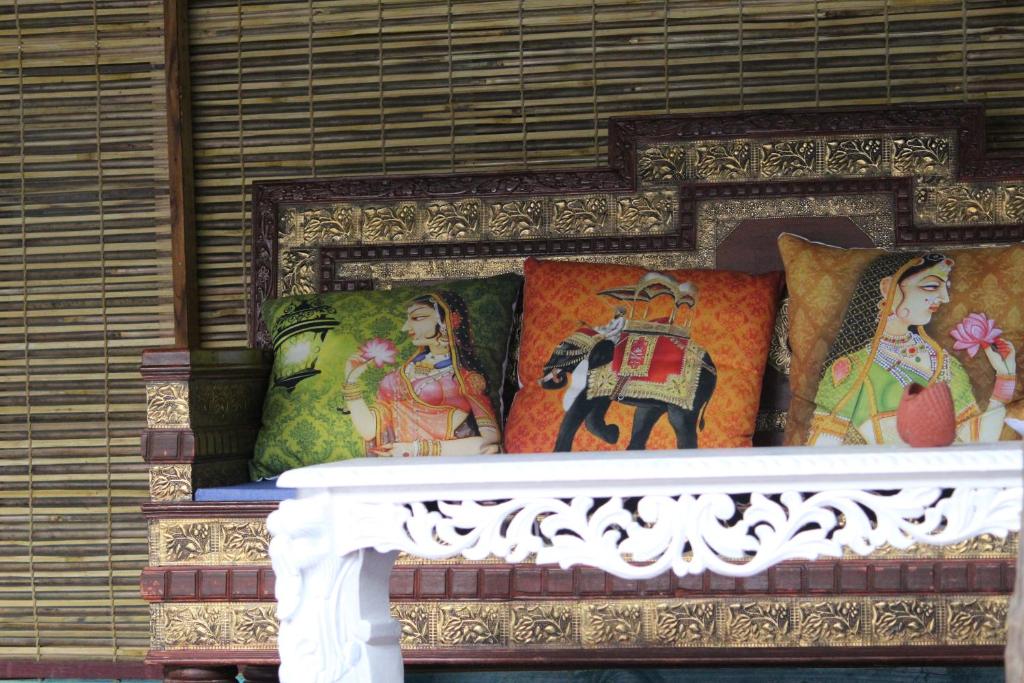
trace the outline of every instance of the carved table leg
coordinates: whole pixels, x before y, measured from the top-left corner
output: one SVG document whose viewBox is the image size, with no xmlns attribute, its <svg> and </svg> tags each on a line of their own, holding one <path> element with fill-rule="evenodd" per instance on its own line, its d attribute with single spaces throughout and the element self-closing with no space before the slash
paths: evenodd
<svg viewBox="0 0 1024 683">
<path fill-rule="evenodd" d="M 278 666 L 265 666 L 243 665 L 239 667 L 245 683 L 279 683 L 278 670 Z"/>
<path fill-rule="evenodd" d="M 164 668 L 164 683 L 236 683 L 237 668 L 233 666 L 195 666 L 173 667 L 169 666 Z"/>
<path fill-rule="evenodd" d="M 381 553 L 369 548 L 353 549 L 346 535 L 351 527 L 360 528 L 358 522 L 343 515 L 332 518 L 329 500 L 325 495 L 285 501 L 268 519 L 268 528 L 273 536 L 270 546 L 280 624 L 278 643 L 281 660 L 279 675 L 282 683 L 395 683 L 403 680 L 403 666 L 399 642 L 400 628 L 389 613 L 389 578 L 398 552 Z"/>
</svg>

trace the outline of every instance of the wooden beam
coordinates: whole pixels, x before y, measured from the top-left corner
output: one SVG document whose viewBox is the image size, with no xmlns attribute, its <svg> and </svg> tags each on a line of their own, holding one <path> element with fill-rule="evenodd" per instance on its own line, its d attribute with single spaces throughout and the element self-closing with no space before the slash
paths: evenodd
<svg viewBox="0 0 1024 683">
<path fill-rule="evenodd" d="M 170 198 L 175 344 L 180 347 L 196 348 L 200 345 L 196 262 L 196 244 L 189 51 L 188 0 L 164 0 L 165 73 L 167 101 L 168 149 Z"/>
</svg>

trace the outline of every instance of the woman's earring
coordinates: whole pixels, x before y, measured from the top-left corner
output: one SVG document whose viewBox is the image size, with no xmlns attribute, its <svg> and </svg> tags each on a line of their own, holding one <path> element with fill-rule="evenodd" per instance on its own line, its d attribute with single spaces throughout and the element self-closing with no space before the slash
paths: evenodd
<svg viewBox="0 0 1024 683">
<path fill-rule="evenodd" d="M 901 307 L 899 310 L 899 316 L 903 318 L 905 318 L 909 317 L 910 312 L 908 307 Z"/>
</svg>

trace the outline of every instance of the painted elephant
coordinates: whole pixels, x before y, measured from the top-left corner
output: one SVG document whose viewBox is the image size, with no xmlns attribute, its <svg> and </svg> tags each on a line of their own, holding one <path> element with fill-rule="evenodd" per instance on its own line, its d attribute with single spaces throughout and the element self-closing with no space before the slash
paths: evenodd
<svg viewBox="0 0 1024 683">
<path fill-rule="evenodd" d="M 715 389 L 717 376 L 714 362 L 704 349 L 684 335 L 626 331 L 609 339 L 584 326 L 558 345 L 545 365 L 541 385 L 549 389 L 559 389 L 569 385 L 563 398 L 564 414 L 554 447 L 554 451 L 571 451 L 574 437 L 580 426 L 585 424 L 588 431 L 610 444 L 619 439 L 619 425 L 606 423 L 606 415 L 613 400 L 636 407 L 627 450 L 644 450 L 655 423 L 665 414 L 675 432 L 677 448 L 696 448 L 698 431 L 703 428 L 703 412 Z"/>
</svg>

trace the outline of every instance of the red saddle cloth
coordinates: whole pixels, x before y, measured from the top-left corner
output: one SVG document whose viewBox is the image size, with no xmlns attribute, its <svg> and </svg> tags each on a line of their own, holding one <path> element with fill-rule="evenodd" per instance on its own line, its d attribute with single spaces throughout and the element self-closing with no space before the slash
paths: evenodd
<svg viewBox="0 0 1024 683">
<path fill-rule="evenodd" d="M 615 348 L 611 366 L 612 372 L 618 376 L 643 380 L 648 382 L 663 383 L 671 376 L 679 375 L 683 366 L 689 344 L 688 338 L 671 334 L 661 334 L 645 331 L 639 332 L 627 328 Z"/>
</svg>

